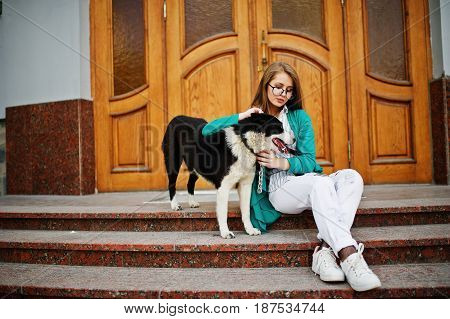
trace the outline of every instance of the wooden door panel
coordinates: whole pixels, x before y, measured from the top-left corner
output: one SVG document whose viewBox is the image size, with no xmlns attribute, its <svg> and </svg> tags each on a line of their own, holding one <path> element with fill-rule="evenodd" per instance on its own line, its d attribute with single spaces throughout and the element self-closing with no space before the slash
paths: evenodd
<svg viewBox="0 0 450 319">
<path fill-rule="evenodd" d="M 168 120 L 179 114 L 191 115 L 189 107 L 202 108 L 202 115 L 212 109 L 210 120 L 223 114 L 229 114 L 248 107 L 250 100 L 249 80 L 250 76 L 248 67 L 249 63 L 248 22 L 246 1 L 233 1 L 233 32 L 222 33 L 204 38 L 199 42 L 184 50 L 185 35 L 186 31 L 184 24 L 185 19 L 183 10 L 184 6 L 182 0 L 168 1 L 168 9 L 171 13 L 167 18 L 168 94 Z"/>
<path fill-rule="evenodd" d="M 429 35 L 426 24 L 427 0 L 348 0 L 343 7 L 341 0 L 230 0 L 218 1 L 196 0 L 167 0 L 167 19 L 163 17 L 164 0 L 128 0 L 124 3 L 108 1 L 91 1 L 92 73 L 92 94 L 94 98 L 97 186 L 100 191 L 118 191 L 167 188 L 167 181 L 160 144 L 167 124 L 174 116 L 181 114 L 204 118 L 208 121 L 224 115 L 240 112 L 248 108 L 264 68 L 263 57 L 269 62 L 286 61 L 299 72 L 304 108 L 312 119 L 316 140 L 316 157 L 327 173 L 349 167 L 357 169 L 363 176 L 366 183 L 431 182 L 431 164 L 428 98 L 428 81 L 430 72 Z M 183 167 L 178 183 L 180 188 L 186 188 L 187 172 Z M 198 188 L 212 188 L 209 183 L 199 180 Z M 114 26 L 120 20 L 130 29 Z M 143 20 L 132 20 L 142 10 Z M 128 7 L 138 2 L 139 6 L 128 12 Z M 123 10 L 122 16 L 113 14 L 113 10 Z M 407 30 L 403 37 L 398 35 L 402 27 Z M 351 163 L 349 159 L 348 140 L 351 144 Z M 390 31 L 398 36 L 391 42 Z M 347 61 L 344 42 L 348 43 Z"/>
<path fill-rule="evenodd" d="M 240 112 L 249 106 L 251 97 L 250 86 L 250 68 L 248 5 L 246 1 L 232 1 L 216 2 L 196 0 L 191 1 L 173 0 L 167 2 L 168 15 L 167 20 L 168 109 L 168 121 L 179 114 L 203 118 L 209 121 L 218 117 Z M 186 188 L 188 177 L 187 168 L 183 165 L 177 183 L 177 188 Z M 214 188 L 211 184 L 200 178 L 196 185 L 197 188 Z M 202 25 L 210 25 L 212 28 L 199 28 L 195 21 L 200 21 Z M 195 32 L 194 36 L 187 32 Z"/>
<path fill-rule="evenodd" d="M 238 83 L 236 80 L 236 51 L 235 51 L 213 57 L 195 67 L 182 78 L 182 92 L 181 97 L 182 109 L 181 114 L 207 119 L 207 121 L 223 116 L 238 112 L 238 103 L 237 99 Z M 182 189 L 186 188 L 189 173 L 184 163 L 183 163 L 177 183 L 177 188 Z M 200 178 L 196 184 L 196 189 L 212 189 L 213 185 L 202 178 Z"/>
<path fill-rule="evenodd" d="M 370 141 L 370 164 L 389 164 L 415 162 L 413 151 L 413 144 L 411 131 L 413 126 L 411 116 L 411 101 L 394 101 L 385 99 L 369 94 L 368 97 L 369 113 L 368 118 Z"/>
<path fill-rule="evenodd" d="M 426 1 L 397 0 L 389 1 L 358 0 L 346 2 L 349 51 L 350 98 L 351 118 L 352 166 L 362 173 L 366 183 L 390 183 L 431 182 L 431 172 L 429 130 L 428 95 L 427 85 L 429 74 L 426 36 L 427 31 L 423 18 L 426 13 Z M 393 6 L 392 10 L 381 10 L 379 6 L 382 2 L 389 6 Z M 397 22 L 391 26 L 387 22 L 392 20 L 395 13 Z M 383 24 L 383 36 L 377 33 L 380 24 Z M 376 14 L 376 18 L 370 16 L 371 12 Z M 387 20 L 383 23 L 383 13 Z M 370 19 L 377 20 L 375 24 Z"/>
<path fill-rule="evenodd" d="M 163 0 L 149 0 L 123 2 L 110 0 L 108 1 L 91 1 L 92 75 L 95 122 L 95 130 L 97 185 L 98 191 L 123 191 L 162 188 L 164 184 L 162 172 L 163 165 L 160 147 L 164 120 L 164 94 L 162 29 L 163 24 L 162 16 L 155 17 L 153 13 L 159 11 L 163 6 Z"/>
<path fill-rule="evenodd" d="M 236 53 L 234 52 L 215 57 L 196 67 L 183 77 L 183 90 L 182 94 L 183 114 L 188 114 L 195 117 L 211 119 L 221 115 L 226 115 L 228 111 L 232 112 L 237 110 L 237 90 L 238 90 L 236 78 Z"/>
<path fill-rule="evenodd" d="M 147 126 L 147 120 L 146 115 L 147 113 L 146 104 L 140 108 L 131 112 L 119 115 L 113 116 L 112 122 L 113 130 L 113 156 L 114 162 L 112 170 L 114 172 L 137 170 L 142 171 L 149 170 L 145 149 L 148 141 L 147 141 L 145 129 Z"/>
</svg>

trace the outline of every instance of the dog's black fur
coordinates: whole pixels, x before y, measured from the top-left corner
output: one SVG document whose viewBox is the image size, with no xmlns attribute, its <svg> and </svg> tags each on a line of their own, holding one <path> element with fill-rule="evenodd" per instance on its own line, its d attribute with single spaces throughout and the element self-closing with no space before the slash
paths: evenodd
<svg viewBox="0 0 450 319">
<path fill-rule="evenodd" d="M 282 123 L 276 118 L 270 115 L 253 113 L 251 116 L 230 127 L 206 136 L 202 136 L 202 130 L 207 122 L 203 119 L 184 116 L 177 116 L 169 123 L 163 139 L 162 147 L 169 181 L 168 185 L 172 210 L 182 210 L 181 206 L 176 199 L 176 182 L 182 162 L 184 161 L 190 173 L 187 185 L 188 190 L 190 207 L 199 207 L 199 203 L 193 199 L 195 184 L 199 175 L 214 184 L 217 189 L 216 211 L 220 233 L 223 238 L 234 238 L 234 234 L 229 231 L 227 223 L 228 201 L 229 191 L 237 185 L 240 199 L 240 206 L 243 224 L 246 231 L 249 235 L 260 235 L 260 231 L 252 226 L 250 218 L 250 205 L 251 189 L 256 169 L 256 153 L 272 148 L 272 136 L 282 136 L 284 131 Z"/>
<path fill-rule="evenodd" d="M 170 121 L 163 139 L 162 148 L 165 158 L 165 162 L 169 183 L 170 200 L 172 200 L 175 194 L 175 186 L 180 167 L 183 160 L 191 174 L 187 185 L 189 193 L 193 195 L 195 183 L 199 177 L 194 173 L 194 169 L 206 179 L 214 184 L 216 188 L 220 187 L 220 183 L 229 168 L 237 159 L 226 145 L 225 131 L 221 131 L 204 137 L 201 132 L 203 127 L 208 123 L 203 119 L 185 116 L 177 116 Z M 217 165 L 218 158 L 223 165 Z"/>
<path fill-rule="evenodd" d="M 169 183 L 169 188 L 170 200 L 172 200 L 176 192 L 175 185 L 183 159 L 190 173 L 189 179 L 187 185 L 188 193 L 193 195 L 196 182 L 198 178 L 196 172 L 219 188 L 224 177 L 228 173 L 229 169 L 238 159 L 232 152 L 226 140 L 226 136 L 224 130 L 205 136 L 202 135 L 202 129 L 207 123 L 204 119 L 185 116 L 176 116 L 169 123 L 162 144 L 162 148 L 165 158 L 165 162 Z M 249 117 L 241 121 L 237 125 L 233 125 L 233 131 L 246 143 L 244 136 L 248 131 L 263 133 L 267 136 L 283 133 L 282 123 L 274 117 L 264 113 L 258 114 L 254 113 Z"/>
</svg>

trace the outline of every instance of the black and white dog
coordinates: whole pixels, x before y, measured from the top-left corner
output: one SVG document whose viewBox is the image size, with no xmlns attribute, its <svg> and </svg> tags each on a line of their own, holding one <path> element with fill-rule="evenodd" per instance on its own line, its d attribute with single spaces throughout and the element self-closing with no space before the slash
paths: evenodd
<svg viewBox="0 0 450 319">
<path fill-rule="evenodd" d="M 177 210 L 183 209 L 176 199 L 176 182 L 183 159 L 190 173 L 187 185 L 190 207 L 200 207 L 194 199 L 194 188 L 199 175 L 214 184 L 217 189 L 216 211 L 221 237 L 226 238 L 234 238 L 235 236 L 229 229 L 227 223 L 228 201 L 230 191 L 237 183 L 243 224 L 248 235 L 260 235 L 261 231 L 253 227 L 250 220 L 250 202 L 251 190 L 256 170 L 256 153 L 265 150 L 277 150 L 271 139 L 277 137 L 289 144 L 293 143 L 293 136 L 284 132 L 282 123 L 275 117 L 262 113 L 254 113 L 237 124 L 207 136 L 202 136 L 202 130 L 207 122 L 203 119 L 184 116 L 178 116 L 172 119 L 169 123 L 163 139 L 162 145 L 169 182 L 168 186 L 172 209 Z"/>
</svg>

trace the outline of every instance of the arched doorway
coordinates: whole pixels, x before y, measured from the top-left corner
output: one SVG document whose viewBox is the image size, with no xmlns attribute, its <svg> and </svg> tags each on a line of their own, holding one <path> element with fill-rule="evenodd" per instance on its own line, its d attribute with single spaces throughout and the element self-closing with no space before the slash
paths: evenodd
<svg viewBox="0 0 450 319">
<path fill-rule="evenodd" d="M 397 0 L 393 1 L 354 0 L 350 1 L 284 0 L 213 1 L 199 0 L 110 0 L 92 2 L 93 68 L 94 72 L 93 91 L 95 112 L 98 185 L 100 191 L 143 189 L 165 189 L 166 181 L 160 145 L 166 123 L 175 115 L 183 114 L 210 119 L 244 110 L 248 107 L 262 71 L 268 63 L 278 60 L 289 62 L 299 71 L 306 110 L 312 118 L 316 136 L 317 159 L 327 172 L 351 166 L 359 170 L 367 183 L 431 182 L 431 173 L 428 95 L 429 61 L 426 1 Z M 199 187 L 208 187 L 206 183 L 200 183 Z"/>
</svg>

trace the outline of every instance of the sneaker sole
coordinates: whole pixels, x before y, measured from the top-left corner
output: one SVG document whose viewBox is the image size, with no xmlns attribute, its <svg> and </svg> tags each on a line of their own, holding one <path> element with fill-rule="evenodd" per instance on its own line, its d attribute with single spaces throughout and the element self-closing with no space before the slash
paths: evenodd
<svg viewBox="0 0 450 319">
<path fill-rule="evenodd" d="M 343 273 L 342 276 L 329 276 L 329 277 L 321 275 L 317 272 L 313 270 L 313 272 L 316 276 L 317 274 L 321 280 L 325 282 L 341 282 L 345 281 L 345 276 Z"/>
<path fill-rule="evenodd" d="M 359 286 L 355 286 L 349 285 L 356 291 L 361 292 L 370 290 L 381 287 L 381 283 L 379 282 L 377 283 L 370 284 Z"/>
</svg>

